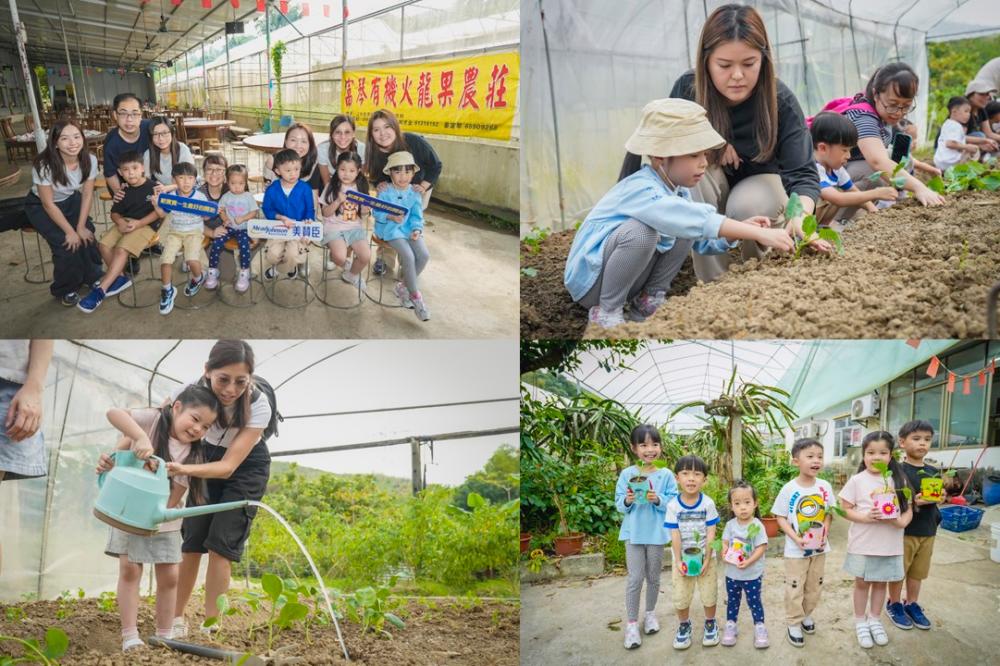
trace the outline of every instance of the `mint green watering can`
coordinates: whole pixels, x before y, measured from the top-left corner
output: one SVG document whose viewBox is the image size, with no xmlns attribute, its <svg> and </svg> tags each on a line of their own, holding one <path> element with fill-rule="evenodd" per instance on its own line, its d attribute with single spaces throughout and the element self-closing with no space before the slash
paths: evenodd
<svg viewBox="0 0 1000 666">
<path fill-rule="evenodd" d="M 124 531 L 141 536 L 153 536 L 161 523 L 181 518 L 219 512 L 248 506 L 249 500 L 245 500 L 183 508 L 168 509 L 166 505 L 169 498 L 170 486 L 165 463 L 160 457 L 150 456 L 158 462 L 156 473 L 144 468 L 145 461 L 138 459 L 131 451 L 119 450 L 112 454 L 115 464 L 111 470 L 98 475 L 99 493 L 93 511 L 96 517 L 106 523 Z"/>
</svg>

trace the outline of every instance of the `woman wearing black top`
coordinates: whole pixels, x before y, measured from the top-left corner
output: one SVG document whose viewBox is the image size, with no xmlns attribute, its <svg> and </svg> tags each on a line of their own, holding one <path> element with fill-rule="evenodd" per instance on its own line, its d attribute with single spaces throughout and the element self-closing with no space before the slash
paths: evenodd
<svg viewBox="0 0 1000 666">
<path fill-rule="evenodd" d="M 368 123 L 368 150 L 366 169 L 369 182 L 381 191 L 388 186 L 390 179 L 383 171 L 390 154 L 399 151 L 407 151 L 411 153 L 419 169 L 417 173 L 421 180 L 412 184 L 413 190 L 422 195 L 424 210 L 428 206 L 432 190 L 442 170 L 443 166 L 432 146 L 421 135 L 410 132 L 402 132 L 398 121 L 391 111 L 380 109 L 372 114 Z"/>
<path fill-rule="evenodd" d="M 711 153 L 709 168 L 693 193 L 695 198 L 711 204 L 728 217 L 742 219 L 762 214 L 776 220 L 784 209 L 789 193 L 798 193 L 804 208 L 803 215 L 786 223 L 790 234 L 801 236 L 802 216 L 812 212 L 819 197 L 819 183 L 812 152 L 812 144 L 802 111 L 793 93 L 776 78 L 771 47 L 762 18 L 753 7 L 726 5 L 715 10 L 703 26 L 695 71 L 683 74 L 675 83 L 669 96 L 695 101 L 705 108 L 712 126 L 726 139 L 728 145 Z M 731 260 L 728 254 L 707 256 L 694 254 L 693 259 L 697 277 L 706 282 L 715 279 L 727 270 Z M 744 242 L 741 249 L 744 259 L 764 256 L 765 249 L 753 242 Z M 639 158 L 629 155 L 622 174 L 639 169 Z M 828 252 L 833 248 L 826 241 L 818 240 L 811 244 L 815 249 Z"/>
</svg>

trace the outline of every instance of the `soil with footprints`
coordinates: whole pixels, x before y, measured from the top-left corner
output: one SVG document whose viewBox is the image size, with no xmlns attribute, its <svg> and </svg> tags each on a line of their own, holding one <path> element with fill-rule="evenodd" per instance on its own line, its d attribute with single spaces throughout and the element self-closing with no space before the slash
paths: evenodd
<svg viewBox="0 0 1000 666">
<path fill-rule="evenodd" d="M 536 278 L 521 277 L 521 337 L 666 338 L 965 338 L 986 336 L 986 294 L 1000 278 L 1000 197 L 994 192 L 968 192 L 949 196 L 946 206 L 924 207 L 911 200 L 852 222 L 843 234 L 844 254 L 831 257 L 811 253 L 797 260 L 776 253 L 737 265 L 715 282 L 691 286 L 683 271 L 665 305 L 644 323 L 628 323 L 608 330 L 585 324 L 586 312 L 571 302 L 560 280 L 573 232 L 556 234 L 545 241 L 536 256 L 522 251 L 522 263 L 538 270 Z"/>
</svg>

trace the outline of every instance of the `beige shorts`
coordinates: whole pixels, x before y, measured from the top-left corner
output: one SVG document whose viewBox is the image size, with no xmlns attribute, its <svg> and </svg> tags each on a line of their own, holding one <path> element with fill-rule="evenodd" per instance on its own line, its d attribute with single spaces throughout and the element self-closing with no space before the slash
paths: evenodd
<svg viewBox="0 0 1000 666">
<path fill-rule="evenodd" d="M 148 225 L 122 235 L 117 226 L 113 226 L 100 238 L 100 244 L 110 248 L 121 248 L 125 250 L 133 257 L 139 257 L 157 235 L 157 231 Z"/>
<path fill-rule="evenodd" d="M 673 563 L 671 567 L 671 579 L 673 591 L 673 602 L 676 610 L 682 610 L 690 608 L 695 588 L 697 587 L 702 605 L 706 607 L 714 607 L 717 603 L 717 569 L 715 563 L 715 552 L 709 549 L 709 555 L 704 572 L 699 576 L 691 576 L 681 575 L 678 563 Z"/>
<path fill-rule="evenodd" d="M 905 578 L 917 580 L 925 580 L 929 575 L 935 536 L 914 536 L 904 535 L 904 546 L 903 565 Z"/>
<path fill-rule="evenodd" d="M 193 262 L 200 261 L 204 234 L 201 230 L 183 233 L 168 232 L 162 242 L 163 247 L 160 264 L 172 264 L 178 252 L 183 250 L 183 257 L 185 261 Z"/>
</svg>

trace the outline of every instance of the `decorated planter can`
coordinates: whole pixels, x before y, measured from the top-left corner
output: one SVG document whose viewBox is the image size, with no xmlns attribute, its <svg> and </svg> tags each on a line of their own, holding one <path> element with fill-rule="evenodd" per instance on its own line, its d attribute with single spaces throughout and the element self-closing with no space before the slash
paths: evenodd
<svg viewBox="0 0 1000 666">
<path fill-rule="evenodd" d="M 876 493 L 873 497 L 874 506 L 879 512 L 879 519 L 894 519 L 899 517 L 899 507 L 896 499 L 896 495 L 893 491 L 888 493 Z"/>
<path fill-rule="evenodd" d="M 685 548 L 682 554 L 682 559 L 686 567 L 686 576 L 697 576 L 701 574 L 702 566 L 702 548 L 694 547 Z"/>
<path fill-rule="evenodd" d="M 824 538 L 824 523 L 813 521 L 808 529 L 802 535 L 805 542 L 803 548 L 806 550 L 817 550 L 822 547 Z"/>
<path fill-rule="evenodd" d="M 727 552 L 724 557 L 724 561 L 733 565 L 737 565 L 746 560 L 749 555 L 749 543 L 738 537 L 734 537 Z"/>
<path fill-rule="evenodd" d="M 943 496 L 943 479 L 936 477 L 921 478 L 921 494 L 923 499 L 927 501 L 936 502 L 940 500 Z"/>
<path fill-rule="evenodd" d="M 634 504 L 647 504 L 646 492 L 651 489 L 647 476 L 635 476 L 629 479 L 628 485 L 633 491 L 635 495 Z"/>
</svg>

